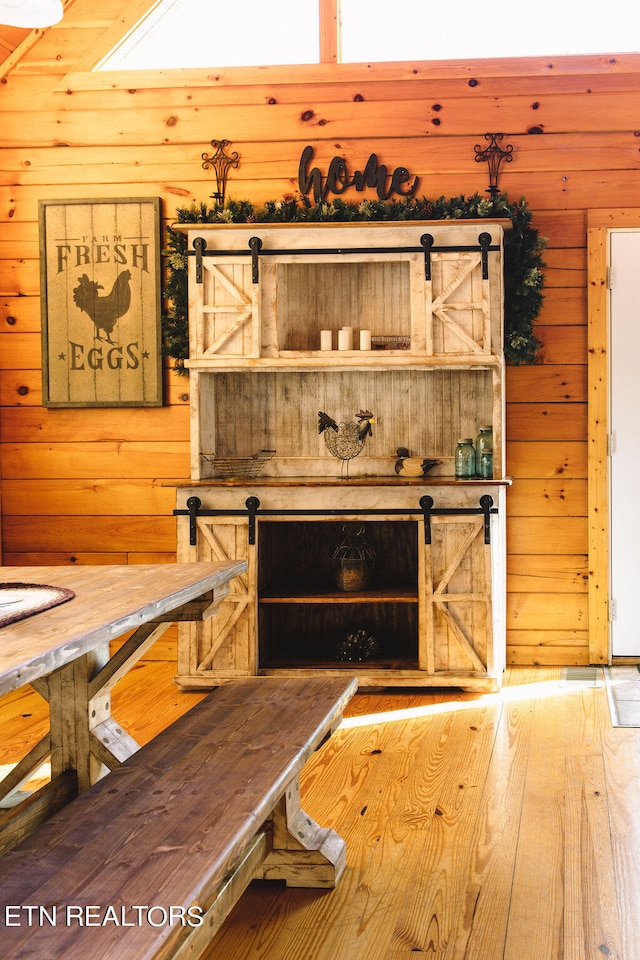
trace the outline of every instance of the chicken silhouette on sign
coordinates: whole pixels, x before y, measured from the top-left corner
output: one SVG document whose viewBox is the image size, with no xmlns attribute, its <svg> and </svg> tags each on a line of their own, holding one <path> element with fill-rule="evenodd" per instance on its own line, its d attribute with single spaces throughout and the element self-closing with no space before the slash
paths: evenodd
<svg viewBox="0 0 640 960">
<path fill-rule="evenodd" d="M 96 329 L 94 339 L 101 340 L 113 345 L 115 341 L 111 338 L 117 320 L 125 315 L 131 306 L 130 270 L 124 270 L 116 278 L 109 294 L 101 295 L 98 291 L 104 289 L 103 285 L 93 281 L 85 274 L 78 278 L 79 284 L 73 291 L 73 298 L 76 305 L 92 319 Z M 105 338 L 99 334 L 101 330 L 105 333 Z"/>
</svg>

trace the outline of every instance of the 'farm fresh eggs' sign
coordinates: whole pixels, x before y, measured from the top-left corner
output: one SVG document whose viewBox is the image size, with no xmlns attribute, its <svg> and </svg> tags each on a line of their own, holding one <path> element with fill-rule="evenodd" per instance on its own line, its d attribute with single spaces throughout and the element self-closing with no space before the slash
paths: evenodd
<svg viewBox="0 0 640 960">
<path fill-rule="evenodd" d="M 47 406 L 141 406 L 162 404 L 160 333 L 159 199 L 80 201 L 41 201 L 41 288 L 43 331 L 43 404 Z"/>
</svg>

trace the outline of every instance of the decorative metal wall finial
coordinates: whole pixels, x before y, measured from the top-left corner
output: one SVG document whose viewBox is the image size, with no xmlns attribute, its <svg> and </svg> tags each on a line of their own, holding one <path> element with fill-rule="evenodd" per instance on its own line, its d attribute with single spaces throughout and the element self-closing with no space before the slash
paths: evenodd
<svg viewBox="0 0 640 960">
<path fill-rule="evenodd" d="M 205 153 L 202 154 L 202 165 L 203 169 L 213 168 L 216 179 L 216 191 L 211 195 L 221 209 L 224 207 L 225 200 L 226 184 L 228 173 L 230 167 L 237 168 L 239 164 L 239 154 L 235 151 L 228 157 L 224 149 L 230 145 L 230 141 L 224 140 L 212 140 L 211 145 L 216 152 L 210 157 Z"/>
<path fill-rule="evenodd" d="M 487 162 L 489 167 L 489 186 L 486 192 L 490 192 L 492 199 L 499 192 L 498 187 L 498 181 L 499 169 L 502 161 L 511 162 L 513 158 L 513 145 L 506 145 L 503 150 L 498 144 L 503 140 L 503 133 L 486 133 L 483 138 L 490 141 L 489 146 L 483 149 L 481 144 L 474 145 L 475 157 L 476 162 Z"/>
</svg>

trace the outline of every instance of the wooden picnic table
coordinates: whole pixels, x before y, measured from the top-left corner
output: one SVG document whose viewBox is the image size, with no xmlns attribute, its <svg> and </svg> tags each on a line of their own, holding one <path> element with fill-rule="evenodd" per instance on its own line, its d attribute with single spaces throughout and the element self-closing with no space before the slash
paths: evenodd
<svg viewBox="0 0 640 960">
<path fill-rule="evenodd" d="M 229 591 L 229 581 L 246 570 L 246 562 L 202 563 L 87 566 L 0 567 L 0 583 L 44 584 L 73 591 L 74 596 L 51 608 L 0 627 L 0 696 L 29 683 L 50 703 L 50 730 L 0 783 L 0 801 L 13 792 L 50 756 L 52 781 L 17 807 L 0 814 L 0 852 L 10 847 L 43 820 L 135 752 L 139 746 L 111 715 L 111 692 L 116 683 L 174 621 L 200 620 L 211 615 Z M 109 642 L 129 632 L 134 631 L 112 655 Z"/>
</svg>

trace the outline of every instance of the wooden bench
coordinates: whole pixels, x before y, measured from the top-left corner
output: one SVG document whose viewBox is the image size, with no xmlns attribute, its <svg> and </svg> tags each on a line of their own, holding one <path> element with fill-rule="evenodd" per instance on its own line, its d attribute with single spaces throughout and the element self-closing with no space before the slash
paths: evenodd
<svg viewBox="0 0 640 960">
<path fill-rule="evenodd" d="M 255 878 L 284 880 L 290 886 L 332 888 L 345 867 L 345 843 L 333 830 L 320 828 L 299 806 L 299 774 L 306 760 L 339 725 L 344 707 L 356 690 L 356 681 L 342 678 L 247 678 L 216 689 L 161 734 L 41 826 L 23 842 L 0 858 L 0 940 L 3 958 L 38 960 L 137 960 L 141 958 L 195 958 L 203 951 L 249 882 Z"/>
</svg>

